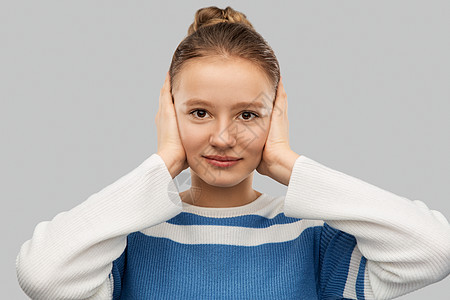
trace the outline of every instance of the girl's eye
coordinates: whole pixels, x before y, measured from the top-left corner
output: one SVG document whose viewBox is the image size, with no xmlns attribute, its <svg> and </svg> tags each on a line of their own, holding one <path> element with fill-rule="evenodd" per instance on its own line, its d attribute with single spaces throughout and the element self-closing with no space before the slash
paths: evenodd
<svg viewBox="0 0 450 300">
<path fill-rule="evenodd" d="M 246 114 L 246 115 L 251 117 L 253 114 L 254 118 L 258 118 L 259 116 L 258 114 L 248 111 L 244 111 L 246 112 L 242 112 L 241 115 Z M 253 120 L 251 119 L 243 119 L 246 120 Z"/>
<path fill-rule="evenodd" d="M 191 110 L 190 114 L 193 115 L 197 112 L 201 112 L 199 117 L 193 116 L 198 119 L 203 119 L 206 112 L 205 110 L 197 109 L 192 111 Z M 255 119 L 259 117 L 259 115 L 253 112 L 249 111 L 245 111 L 240 114 L 242 115 L 247 114 L 245 115 L 249 116 L 253 115 Z M 242 119 L 245 121 L 252 120 L 252 119 L 247 117 L 247 118 Z"/>
<path fill-rule="evenodd" d="M 192 115 L 193 115 L 197 112 L 204 112 L 202 113 L 201 114 L 201 115 L 205 113 L 205 110 L 204 110 L 196 109 L 198 110 L 193 110 L 193 111 L 189 113 Z M 198 118 L 200 117 L 196 117 L 194 118 L 203 119 L 203 117 Z"/>
</svg>

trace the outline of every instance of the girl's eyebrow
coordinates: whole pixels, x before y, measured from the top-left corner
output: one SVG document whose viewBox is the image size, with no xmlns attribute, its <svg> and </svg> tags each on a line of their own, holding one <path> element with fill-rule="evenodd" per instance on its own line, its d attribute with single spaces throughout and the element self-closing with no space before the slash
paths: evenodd
<svg viewBox="0 0 450 300">
<path fill-rule="evenodd" d="M 198 105 L 215 108 L 216 107 L 214 104 L 202 99 L 197 98 L 194 98 L 187 100 L 184 104 L 186 107 Z M 240 108 L 248 108 L 250 107 L 261 108 L 265 107 L 265 104 L 261 102 L 257 101 L 252 101 L 250 102 L 242 102 L 234 104 L 231 108 L 233 109 Z"/>
</svg>

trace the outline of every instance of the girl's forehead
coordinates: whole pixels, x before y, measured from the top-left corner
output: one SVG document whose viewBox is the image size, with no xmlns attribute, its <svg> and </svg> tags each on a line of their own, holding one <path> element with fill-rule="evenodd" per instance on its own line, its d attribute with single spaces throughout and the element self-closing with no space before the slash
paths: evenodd
<svg viewBox="0 0 450 300">
<path fill-rule="evenodd" d="M 202 57 L 193 59 L 184 65 L 174 79 L 174 84 L 175 88 L 171 90 L 178 105 L 186 106 L 195 102 L 191 99 L 201 100 L 205 103 L 196 103 L 213 107 L 215 103 L 223 104 L 224 107 L 243 105 L 243 103 L 258 105 L 256 99 L 261 98 L 261 95 L 265 95 L 264 99 L 269 99 L 273 93 L 273 85 L 268 79 L 266 74 L 253 63 L 245 59 L 209 57 Z M 273 103 L 269 103 L 270 108 Z"/>
<path fill-rule="evenodd" d="M 210 108 L 215 109 L 219 107 L 224 106 L 233 110 L 236 109 L 259 109 L 263 108 L 267 105 L 260 96 L 254 99 L 250 99 L 246 101 L 234 102 L 221 102 L 206 100 L 198 98 L 192 98 L 187 100 L 182 103 L 183 107 L 188 108 L 198 106 Z"/>
<path fill-rule="evenodd" d="M 177 88 L 189 94 L 189 98 L 196 96 L 198 97 L 205 98 L 206 94 L 215 95 L 219 93 L 235 94 L 234 96 L 241 98 L 248 98 L 252 94 L 257 94 L 265 90 L 272 90 L 271 85 L 263 72 L 258 69 L 251 66 L 245 66 L 238 64 L 223 64 L 218 66 L 214 64 L 205 64 L 201 66 L 194 65 L 189 66 L 181 71 L 177 76 Z M 203 91 L 202 95 L 197 94 Z"/>
</svg>

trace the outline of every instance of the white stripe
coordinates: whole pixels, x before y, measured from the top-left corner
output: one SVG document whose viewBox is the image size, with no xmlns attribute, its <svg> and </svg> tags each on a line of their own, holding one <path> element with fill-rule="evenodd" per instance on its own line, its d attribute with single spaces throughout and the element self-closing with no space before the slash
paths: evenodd
<svg viewBox="0 0 450 300">
<path fill-rule="evenodd" d="M 214 208 L 210 207 L 200 207 L 183 202 L 182 201 L 183 212 L 191 213 L 202 216 L 216 218 L 235 217 L 247 215 L 257 215 L 262 216 L 266 218 L 272 218 L 279 214 L 283 212 L 284 206 L 284 202 L 285 196 L 280 196 L 276 197 L 263 193 L 260 198 L 249 204 L 239 207 Z"/>
<path fill-rule="evenodd" d="M 114 287 L 114 279 L 113 274 L 114 273 L 110 272 L 109 290 L 110 294 L 110 298 L 107 299 L 113 299 Z"/>
<path fill-rule="evenodd" d="M 159 224 L 145 229 L 140 232 L 149 236 L 167 238 L 179 243 L 188 244 L 218 244 L 248 246 L 254 246 L 269 243 L 290 241 L 298 237 L 305 229 L 315 226 L 323 226 L 324 221 L 320 220 L 299 220 L 299 221 L 287 224 L 278 224 L 265 228 L 252 228 L 233 226 L 197 225 L 176 225 L 165 222 Z"/>
<path fill-rule="evenodd" d="M 362 255 L 357 246 L 356 244 L 352 253 L 350 261 L 348 274 L 347 279 L 344 290 L 343 295 L 346 298 L 357 299 L 356 294 L 356 282 L 357 278 Z"/>
<path fill-rule="evenodd" d="M 367 260 L 366 263 L 364 277 L 364 293 L 365 299 L 375 299 L 371 285 L 369 279 L 368 268 L 369 264 L 369 260 Z"/>
</svg>

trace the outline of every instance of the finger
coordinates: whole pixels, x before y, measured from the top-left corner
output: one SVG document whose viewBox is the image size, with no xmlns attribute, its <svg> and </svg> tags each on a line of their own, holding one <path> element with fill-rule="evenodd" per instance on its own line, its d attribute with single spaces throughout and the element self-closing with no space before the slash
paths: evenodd
<svg viewBox="0 0 450 300">
<path fill-rule="evenodd" d="M 286 92 L 284 88 L 284 85 L 281 79 L 281 75 L 280 77 L 281 85 L 281 91 L 283 102 L 282 100 L 283 110 L 287 117 L 288 104 L 287 101 L 287 96 Z"/>
<path fill-rule="evenodd" d="M 163 100 L 163 96 L 165 88 L 167 76 L 167 75 L 166 73 L 166 77 L 163 83 L 163 85 L 160 90 L 159 101 L 159 110 L 160 112 L 163 104 L 163 102 L 162 104 Z"/>
<path fill-rule="evenodd" d="M 161 111 L 161 108 L 166 106 L 167 104 L 171 104 L 172 96 L 171 98 L 170 87 L 170 76 L 168 71 L 166 74 L 166 75 L 163 86 L 162 87 L 160 91 L 159 108 Z"/>
<path fill-rule="evenodd" d="M 170 77 L 169 70 L 166 75 L 165 81 L 164 84 L 164 91 L 165 101 L 173 103 L 173 99 L 171 91 L 171 82 L 170 84 L 171 79 Z"/>
<path fill-rule="evenodd" d="M 282 78 L 280 75 L 280 79 L 277 90 L 277 94 L 274 105 L 274 109 L 277 115 L 279 115 L 279 116 L 287 113 L 287 111 L 286 100 L 287 96 L 285 92 L 282 80 Z"/>
<path fill-rule="evenodd" d="M 166 74 L 165 82 L 165 86 L 166 90 L 169 90 L 170 86 L 170 77 L 169 70 Z"/>
<path fill-rule="evenodd" d="M 163 85 L 161 89 L 161 95 L 165 93 L 167 91 L 169 83 L 169 72 L 167 72 L 166 75 Z"/>
</svg>

